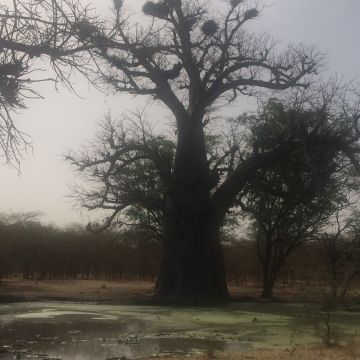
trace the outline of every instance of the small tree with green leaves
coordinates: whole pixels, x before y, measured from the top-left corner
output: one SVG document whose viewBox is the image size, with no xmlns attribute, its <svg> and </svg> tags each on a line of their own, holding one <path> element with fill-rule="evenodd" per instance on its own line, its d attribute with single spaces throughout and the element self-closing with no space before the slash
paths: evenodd
<svg viewBox="0 0 360 360">
<path fill-rule="evenodd" d="M 240 208 L 247 213 L 252 223 L 254 236 L 257 243 L 258 255 L 263 271 L 263 297 L 271 297 L 277 276 L 291 253 L 306 242 L 312 240 L 322 229 L 332 215 L 348 205 L 347 194 L 353 187 L 353 177 L 347 164 L 349 160 L 331 144 L 331 139 L 340 136 L 344 136 L 351 129 L 352 120 L 342 124 L 343 129 L 334 127 L 335 118 L 324 116 L 324 113 L 305 108 L 293 109 L 288 109 L 281 103 L 272 99 L 258 117 L 249 116 L 241 119 L 250 126 L 252 135 L 249 140 L 256 151 L 273 148 L 282 142 L 287 137 L 295 136 L 299 141 L 307 139 L 310 144 L 314 138 L 313 146 L 301 146 L 295 151 L 279 160 L 274 166 L 260 169 L 238 196 Z M 327 137 L 330 143 L 315 144 L 318 135 Z"/>
</svg>

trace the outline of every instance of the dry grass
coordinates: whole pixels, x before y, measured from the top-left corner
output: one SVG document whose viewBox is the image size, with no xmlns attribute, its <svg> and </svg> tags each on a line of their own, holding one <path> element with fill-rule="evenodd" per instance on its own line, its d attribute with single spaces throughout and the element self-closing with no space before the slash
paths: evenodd
<svg viewBox="0 0 360 360">
<path fill-rule="evenodd" d="M 287 285 L 277 284 L 274 289 L 273 294 L 273 299 L 280 300 L 281 302 L 292 303 L 308 303 L 322 301 L 325 290 L 324 283 L 320 282 L 315 282 L 311 283 L 296 283 L 293 285 Z M 246 286 L 241 286 L 234 284 L 229 284 L 228 286 L 231 296 L 235 298 L 247 298 L 251 299 L 256 298 L 260 298 L 262 289 L 260 285 L 252 283 L 250 283 Z M 349 303 L 358 303 L 360 296 L 360 284 L 356 284 L 356 286 L 352 287 L 347 294 L 346 298 Z"/>
<path fill-rule="evenodd" d="M 152 282 L 130 281 L 83 280 L 26 280 L 12 278 L 14 279 L 4 280 L 3 285 L 0 289 L 0 296 L 19 298 L 32 301 L 41 300 L 62 300 L 83 301 L 106 302 L 117 302 L 122 303 L 149 297 L 152 293 L 154 285 Z M 244 287 L 234 285 L 229 285 L 230 294 L 236 298 L 244 297 L 251 298 L 259 298 L 261 294 L 261 288 L 255 284 Z"/>
<path fill-rule="evenodd" d="M 39 281 L 14 279 L 4 281 L 4 286 L 0 288 L 0 295 L 7 297 L 11 297 L 34 301 L 35 300 L 62 300 L 83 301 L 106 302 L 117 302 L 122 303 L 148 297 L 152 294 L 153 286 L 152 282 L 128 281 L 121 281 L 83 280 L 49 280 Z"/>
<path fill-rule="evenodd" d="M 187 357 L 186 359 L 193 360 L 268 360 L 316 360 L 320 359 L 325 360 L 356 360 L 360 359 L 360 347 L 351 346 L 347 348 L 336 347 L 338 348 L 300 348 L 276 350 L 261 350 L 252 352 L 234 353 L 229 353 L 210 355 L 206 354 L 194 357 Z M 185 359 L 184 357 L 162 357 L 157 360 L 176 360 Z"/>
<path fill-rule="evenodd" d="M 94 280 L 45 280 L 39 281 L 33 280 L 12 279 L 8 280 L 4 280 L 4 286 L 0 286 L 0 296 L 7 297 L 19 298 L 25 300 L 63 300 L 80 301 L 111 302 L 126 303 L 149 298 L 152 294 L 154 286 L 153 282 L 137 281 L 116 281 Z M 319 300 L 319 295 L 321 291 L 318 284 L 307 284 L 309 285 L 283 286 L 277 286 L 274 291 L 274 298 L 284 302 L 311 302 Z M 229 284 L 230 295 L 235 299 L 252 301 L 257 300 L 261 300 L 261 287 L 256 284 L 249 284 L 246 286 L 241 286 L 233 284 Z M 360 291 L 358 287 L 348 298 L 358 300 L 360 296 Z"/>
</svg>

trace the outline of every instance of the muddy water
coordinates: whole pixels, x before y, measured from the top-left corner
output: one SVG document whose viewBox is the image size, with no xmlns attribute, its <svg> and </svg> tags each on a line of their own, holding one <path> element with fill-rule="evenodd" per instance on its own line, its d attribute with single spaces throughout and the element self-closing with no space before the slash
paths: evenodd
<svg viewBox="0 0 360 360">
<path fill-rule="evenodd" d="M 309 317 L 299 307 L 281 304 L 244 304 L 230 305 L 220 308 L 183 308 L 124 306 L 50 302 L 52 303 L 31 303 L 0 305 L 0 360 L 15 359 L 106 360 L 146 358 L 164 355 L 189 355 L 206 352 L 210 354 L 227 351 L 243 351 L 258 347 L 291 346 L 297 344 L 306 344 L 319 342 L 319 327 L 309 323 Z M 355 333 L 360 333 L 360 313 L 348 315 L 339 315 L 335 321 Z"/>
</svg>

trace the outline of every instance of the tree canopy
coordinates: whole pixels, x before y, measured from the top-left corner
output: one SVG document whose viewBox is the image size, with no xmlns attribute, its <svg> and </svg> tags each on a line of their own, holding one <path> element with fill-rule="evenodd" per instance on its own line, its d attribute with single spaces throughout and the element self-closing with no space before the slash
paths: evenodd
<svg viewBox="0 0 360 360">
<path fill-rule="evenodd" d="M 272 99 L 257 116 L 243 116 L 241 120 L 250 126 L 252 136 L 248 141 L 256 151 L 273 148 L 292 134 L 304 142 L 292 153 L 284 156 L 271 167 L 260 169 L 249 183 L 245 185 L 237 198 L 241 209 L 247 213 L 253 224 L 259 259 L 263 268 L 263 296 L 270 297 L 277 275 L 291 253 L 298 247 L 315 238 L 329 222 L 333 215 L 349 206 L 349 193 L 358 190 L 358 181 L 355 177 L 347 157 L 329 142 L 311 144 L 311 136 L 317 135 L 328 141 L 335 139 L 346 144 L 353 121 L 349 119 L 336 120 L 335 114 L 324 115 L 324 108 L 320 112 L 305 106 L 297 109 L 287 109 L 284 104 Z"/>
<path fill-rule="evenodd" d="M 17 128 L 11 115 L 12 111 L 25 107 L 24 99 L 42 96 L 30 85 L 34 82 L 46 80 L 36 73 L 42 66 L 37 59 L 46 57 L 54 71 L 53 80 L 72 87 L 70 79 L 74 71 L 80 72 L 95 85 L 100 79 L 117 91 L 140 95 L 148 95 L 164 103 L 179 121 L 193 115 L 201 118 L 218 103 L 232 101 L 240 94 L 253 93 L 256 87 L 283 89 L 294 86 L 305 86 L 307 82 L 303 76 L 315 72 L 322 57 L 314 50 L 301 47 L 290 47 L 281 52 L 275 51 L 275 46 L 268 36 L 248 34 L 244 29 L 246 23 L 258 15 L 258 10 L 249 7 L 245 1 L 229 1 L 225 12 L 215 19 L 208 11 L 205 2 L 182 1 L 146 2 L 143 11 L 150 18 L 149 25 L 142 25 L 130 16 L 123 1 L 114 0 L 114 18 L 105 20 L 96 15 L 94 9 L 78 1 L 66 0 L 15 0 L 12 7 L 0 6 L 0 106 L 1 126 L 0 145 L 9 162 L 19 162 L 21 158 L 21 149 L 29 145 L 28 140 Z"/>
</svg>

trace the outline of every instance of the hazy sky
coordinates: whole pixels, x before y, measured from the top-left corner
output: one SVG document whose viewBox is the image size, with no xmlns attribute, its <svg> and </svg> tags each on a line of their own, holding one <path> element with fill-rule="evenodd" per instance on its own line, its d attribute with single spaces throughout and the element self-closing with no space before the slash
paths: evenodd
<svg viewBox="0 0 360 360">
<path fill-rule="evenodd" d="M 139 105 L 139 99 L 124 95 L 108 96 L 93 89 L 83 80 L 78 78 L 76 87 L 81 99 L 63 89 L 57 93 L 50 85 L 42 85 L 41 92 L 46 100 L 34 100 L 27 103 L 28 109 L 15 116 L 19 128 L 30 135 L 33 143 L 33 154 L 28 154 L 22 165 L 21 175 L 6 166 L 1 166 L 0 211 L 27 211 L 38 210 L 44 213 L 44 221 L 62 225 L 74 222 L 88 222 L 88 215 L 76 208 L 67 196 L 70 191 L 68 187 L 74 180 L 74 174 L 68 165 L 61 160 L 65 150 L 71 147 L 75 149 L 94 136 L 97 124 L 103 115 L 110 110 L 115 115 Z M 270 7 L 266 8 L 261 16 L 252 23 L 251 28 L 257 31 L 268 31 L 274 38 L 285 42 L 311 44 L 317 45 L 320 50 L 328 54 L 327 60 L 329 72 L 335 73 L 348 79 L 360 79 L 360 48 L 359 44 L 360 28 L 360 0 L 272 0 Z M 111 0 L 93 0 L 92 3 L 102 11 L 111 7 Z M 139 12 L 144 0 L 124 0 Z M 250 105 L 245 101 L 238 106 L 239 113 L 247 109 Z M 0 0 L 1 4 L 9 0 Z"/>
</svg>

